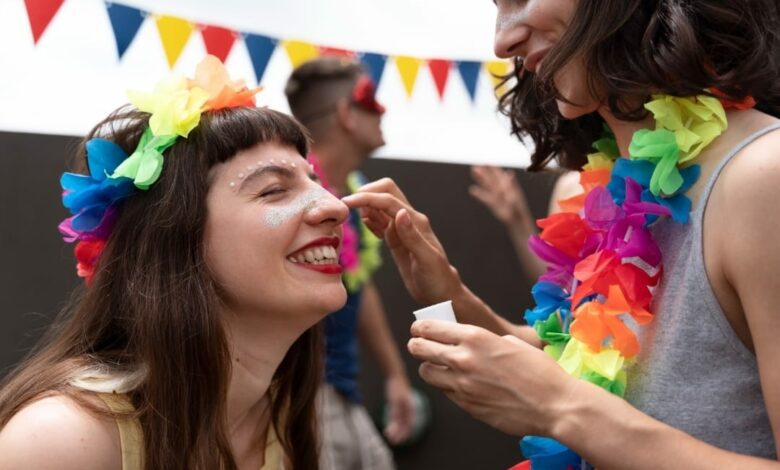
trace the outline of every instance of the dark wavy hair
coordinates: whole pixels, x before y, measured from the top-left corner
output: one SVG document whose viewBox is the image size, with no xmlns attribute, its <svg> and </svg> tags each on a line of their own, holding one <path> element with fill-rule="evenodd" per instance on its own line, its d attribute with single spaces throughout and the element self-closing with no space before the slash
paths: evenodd
<svg viewBox="0 0 780 470">
<path fill-rule="evenodd" d="M 499 110 L 511 119 L 512 133 L 518 137 L 529 136 L 535 144 L 529 171 L 541 170 L 554 158 L 565 168 L 577 170 L 585 163 L 592 143 L 603 134 L 604 121 L 596 112 L 572 120 L 560 117 L 555 100 L 560 98 L 552 83 L 555 72 L 571 61 L 582 58 L 585 65 L 590 93 L 606 104 L 616 117 L 627 120 L 641 120 L 648 114 L 641 104 L 654 92 L 683 97 L 700 94 L 715 87 L 731 99 L 738 100 L 751 95 L 757 102 L 756 109 L 780 117 L 780 15 L 777 0 L 579 0 L 568 29 L 559 42 L 548 54 L 537 74 L 528 73 L 522 67 L 522 58 L 515 58 L 515 73 L 505 76 L 502 85 L 518 80 L 500 99 Z"/>
<path fill-rule="evenodd" d="M 225 406 L 231 361 L 225 329 L 219 315 L 219 288 L 205 261 L 203 236 L 207 213 L 206 197 L 209 189 L 209 170 L 216 164 L 232 159 L 237 152 L 267 141 L 293 148 L 304 158 L 308 151 L 307 131 L 291 117 L 268 109 L 241 107 L 205 113 L 187 139 L 180 138 L 165 154 L 165 167 L 158 181 L 147 191 L 139 191 L 125 201 L 98 264 L 91 287 L 79 289 L 26 360 L 4 379 L 0 393 L 0 428 L 26 404 L 55 392 L 70 397 L 95 414 L 119 417 L 96 402 L 93 395 L 73 383 L 87 370 L 102 370 L 110 377 L 143 377 L 126 387 L 144 435 L 145 469 L 236 469 L 228 435 Z M 271 422 L 294 469 L 307 470 L 318 467 L 318 444 L 314 401 L 322 376 L 320 331 L 315 326 L 302 334 L 288 351 L 272 378 L 270 393 Z M 150 116 L 131 108 L 121 108 L 95 127 L 84 140 L 78 151 L 81 172 L 86 172 L 84 143 L 95 136 L 113 141 L 129 153 L 136 148 Z"/>
</svg>

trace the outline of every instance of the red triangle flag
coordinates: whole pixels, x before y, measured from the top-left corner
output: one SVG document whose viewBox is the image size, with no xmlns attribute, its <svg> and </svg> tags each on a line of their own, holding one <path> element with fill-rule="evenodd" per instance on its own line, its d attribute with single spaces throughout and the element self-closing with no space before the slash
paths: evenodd
<svg viewBox="0 0 780 470">
<path fill-rule="evenodd" d="M 353 60 L 356 56 L 355 52 L 344 49 L 325 46 L 319 46 L 320 56 L 340 56 L 347 57 Z"/>
<path fill-rule="evenodd" d="M 434 80 L 439 95 L 443 100 L 443 96 L 451 66 L 451 62 L 447 60 L 437 59 L 432 59 L 428 61 L 428 65 Z"/>
<path fill-rule="evenodd" d="M 236 39 L 237 33 L 229 29 L 217 26 L 207 25 L 203 25 L 201 29 L 201 34 L 203 38 L 206 49 L 208 53 L 217 57 L 224 63 L 232 48 Z"/>
<path fill-rule="evenodd" d="M 33 35 L 35 45 L 65 0 L 24 0 L 27 11 L 28 17 Z"/>
</svg>

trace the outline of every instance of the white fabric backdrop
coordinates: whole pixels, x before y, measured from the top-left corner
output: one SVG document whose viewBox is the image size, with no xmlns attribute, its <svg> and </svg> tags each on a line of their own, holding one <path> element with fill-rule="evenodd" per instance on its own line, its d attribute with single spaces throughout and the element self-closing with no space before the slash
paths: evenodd
<svg viewBox="0 0 780 470">
<path fill-rule="evenodd" d="M 54 134 L 81 135 L 115 107 L 126 102 L 126 89 L 150 89 L 169 69 L 155 23 L 147 18 L 121 61 L 118 57 L 111 27 L 103 0 L 66 0 L 37 44 L 34 46 L 23 0 L 0 0 L 0 130 Z M 148 11 L 283 39 L 299 39 L 319 45 L 394 55 L 484 61 L 495 59 L 492 50 L 495 6 L 487 0 L 125 0 L 120 3 Z M 456 69 L 451 71 L 443 100 L 439 98 L 427 66 L 421 66 L 412 98 L 407 98 L 395 63 L 388 58 L 378 91 L 378 99 L 389 108 L 383 124 L 388 144 L 378 152 L 378 157 L 460 163 L 490 163 L 508 166 L 526 166 L 529 151 L 509 135 L 506 119 L 498 115 L 490 77 L 483 71 L 478 79 L 476 99 L 472 102 Z M 288 110 L 282 91 L 292 67 L 284 50 L 277 46 L 261 82 L 266 88 L 257 101 L 283 111 Z M 254 81 L 254 72 L 244 41 L 237 40 L 226 62 L 232 76 Z M 198 32 L 191 36 L 173 70 L 190 76 L 206 49 Z"/>
</svg>

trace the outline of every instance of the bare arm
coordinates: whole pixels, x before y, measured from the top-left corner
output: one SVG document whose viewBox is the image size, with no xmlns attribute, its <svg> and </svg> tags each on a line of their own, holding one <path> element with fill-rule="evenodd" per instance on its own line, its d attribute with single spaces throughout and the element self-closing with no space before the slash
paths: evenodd
<svg viewBox="0 0 780 470">
<path fill-rule="evenodd" d="M 384 431 L 385 435 L 391 443 L 398 444 L 407 439 L 413 430 L 414 420 L 414 405 L 409 380 L 397 346 L 392 336 L 378 290 L 370 280 L 363 288 L 358 323 L 358 332 L 362 345 L 370 350 L 385 378 L 385 394 L 390 410 L 390 419 Z"/>
<path fill-rule="evenodd" d="M 421 321 L 413 324 L 409 351 L 424 362 L 419 373 L 428 382 L 440 388 L 461 407 L 491 425 L 513 435 L 537 434 L 552 437 L 572 448 L 599 469 L 709 469 L 714 468 L 779 470 L 780 462 L 739 454 L 712 446 L 650 417 L 623 400 L 591 384 L 568 376 L 545 354 L 509 337 L 501 338 L 470 326 Z M 724 204 L 717 213 L 708 214 L 716 220 L 728 222 L 719 225 L 716 253 L 722 269 L 737 297 L 750 331 L 750 338 L 755 350 L 766 409 L 774 432 L 775 450 L 780 448 L 780 357 L 780 316 L 776 313 L 780 300 L 780 246 L 777 242 L 780 220 L 777 216 L 777 203 L 780 199 L 780 160 L 775 149 L 780 148 L 780 131 L 750 147 L 750 153 L 735 160 L 718 182 L 723 185 Z"/>
</svg>

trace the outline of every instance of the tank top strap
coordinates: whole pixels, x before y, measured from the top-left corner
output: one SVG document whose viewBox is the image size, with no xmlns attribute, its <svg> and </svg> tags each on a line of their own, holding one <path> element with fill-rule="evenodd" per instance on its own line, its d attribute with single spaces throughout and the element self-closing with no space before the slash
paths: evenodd
<svg viewBox="0 0 780 470">
<path fill-rule="evenodd" d="M 737 154 L 747 146 L 759 138 L 775 130 L 780 129 L 780 121 L 760 129 L 746 137 L 732 148 L 720 162 L 712 173 L 703 190 L 702 196 L 700 198 L 695 211 L 695 217 L 698 221 L 702 219 L 705 207 L 714 186 L 718 178 L 725 167 L 733 158 Z"/>
<path fill-rule="evenodd" d="M 130 417 L 119 417 L 116 420 L 120 438 L 120 444 L 122 459 L 122 470 L 142 470 L 144 461 L 143 454 L 143 436 L 140 424 L 136 418 Z M 116 413 L 130 413 L 135 410 L 127 394 L 107 393 L 97 394 L 110 410 Z"/>
</svg>

